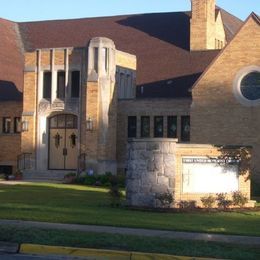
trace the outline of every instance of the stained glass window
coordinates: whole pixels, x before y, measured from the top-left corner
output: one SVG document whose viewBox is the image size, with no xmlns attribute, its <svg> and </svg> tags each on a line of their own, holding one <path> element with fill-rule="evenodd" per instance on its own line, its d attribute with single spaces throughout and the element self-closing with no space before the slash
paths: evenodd
<svg viewBox="0 0 260 260">
<path fill-rule="evenodd" d="M 164 132 L 163 129 L 163 125 L 164 119 L 163 121 L 163 116 L 155 116 L 154 119 L 154 137 L 161 138 L 159 137 L 163 137 Z"/>
<path fill-rule="evenodd" d="M 242 95 L 247 99 L 252 101 L 260 99 L 260 72 L 255 71 L 248 74 L 242 79 L 240 87 Z"/>
<path fill-rule="evenodd" d="M 141 137 L 144 138 L 149 138 L 150 136 L 150 117 L 148 116 L 142 116 L 141 119 Z"/>
<path fill-rule="evenodd" d="M 168 116 L 167 119 L 167 137 L 170 138 L 177 138 L 177 116 Z"/>
</svg>

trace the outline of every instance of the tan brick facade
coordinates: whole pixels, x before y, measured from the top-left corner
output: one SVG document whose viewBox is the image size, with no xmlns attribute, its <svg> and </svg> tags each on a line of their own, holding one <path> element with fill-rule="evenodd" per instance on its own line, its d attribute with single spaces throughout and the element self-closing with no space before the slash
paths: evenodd
<svg viewBox="0 0 260 260">
<path fill-rule="evenodd" d="M 20 148 L 21 146 L 21 134 L 19 133 L 15 133 L 14 129 L 15 119 L 17 117 L 21 117 L 22 111 L 22 102 L 4 102 L 0 104 L 0 142 L 1 146 L 0 155 L 0 166 L 12 166 L 13 168 L 13 173 L 15 173 L 17 168 L 17 158 L 18 156 L 21 152 Z M 11 129 L 10 133 L 3 133 L 3 117 L 7 117 L 11 119 Z"/>
<path fill-rule="evenodd" d="M 167 116 L 177 116 L 177 136 L 180 141 L 181 139 L 181 116 L 188 116 L 190 110 L 191 100 L 189 99 L 174 100 L 160 99 L 149 99 L 147 100 L 122 100 L 118 102 L 118 110 L 117 133 L 117 153 L 118 167 L 121 172 L 126 168 L 127 152 L 127 129 L 128 121 L 127 123 L 128 116 L 137 116 L 137 138 L 141 137 L 140 133 L 141 127 L 141 116 L 150 116 L 150 138 L 152 138 L 154 133 L 154 116 L 164 116 L 164 129 L 163 133 L 165 138 L 167 137 Z"/>
<path fill-rule="evenodd" d="M 178 54 L 183 47 L 177 44 L 173 50 L 169 44 L 175 44 L 171 39 L 165 39 L 153 34 L 149 35 L 155 54 L 158 47 L 171 50 L 177 58 L 182 57 L 187 62 L 170 69 L 161 66 L 162 62 L 154 56 L 150 63 L 139 63 L 139 57 L 119 50 L 124 44 L 119 41 L 118 47 L 111 39 L 103 37 L 92 38 L 81 47 L 74 47 L 35 49 L 24 53 L 24 70 L 23 103 L 0 103 L 2 117 L 22 117 L 22 121 L 28 123 L 29 128 L 20 134 L 0 135 L 0 139 L 3 149 L 0 153 L 0 165 L 11 165 L 16 168 L 17 155 L 24 153 L 32 153 L 32 167 L 28 170 L 35 174 L 55 171 L 57 169 L 49 167 L 50 143 L 56 137 L 50 134 L 51 117 L 73 115 L 77 120 L 72 131 L 77 134 L 73 145 L 71 136 L 64 141 L 66 136 L 58 136 L 54 148 L 58 150 L 61 139 L 64 143 L 59 158 L 67 157 L 67 145 L 75 146 L 74 169 L 64 167 L 62 173 L 79 170 L 79 159 L 84 157 L 84 171 L 102 174 L 106 172 L 125 173 L 128 157 L 127 149 L 128 141 L 128 116 L 137 117 L 136 138 L 141 139 L 141 116 L 150 117 L 150 135 L 146 138 L 154 138 L 155 126 L 154 118 L 158 116 L 163 117 L 163 138 L 168 138 L 168 117 L 177 117 L 177 139 L 182 143 L 182 116 L 191 117 L 191 142 L 227 145 L 252 145 L 255 173 L 260 170 L 257 155 L 260 151 L 260 116 L 259 107 L 245 107 L 239 103 L 234 94 L 234 79 L 240 70 L 248 66 L 260 66 L 259 26 L 253 18 L 249 19 L 239 33 L 217 58 L 204 74 L 193 89 L 192 97 L 185 84 L 196 79 L 205 68 L 199 65 L 195 70 L 191 67 L 197 67 L 196 58 L 205 57 L 205 61 L 212 58 L 206 57 L 205 53 L 214 53 L 207 50 L 222 49 L 226 43 L 226 35 L 220 10 L 215 11 L 215 0 L 192 0 L 192 18 L 190 22 L 190 53 L 185 47 L 184 54 Z M 180 147 L 177 153 L 177 174 L 175 182 L 176 199 L 181 200 L 199 199 L 202 194 L 184 194 L 181 190 L 181 157 L 185 155 L 204 156 L 210 153 L 214 156 L 218 156 L 217 150 L 212 148 L 199 148 L 193 145 Z M 156 91 L 157 84 L 167 91 L 178 94 L 175 96 L 160 98 L 156 96 L 138 98 L 138 90 L 142 91 L 144 86 L 146 91 L 150 85 Z M 79 72 L 79 95 L 72 96 L 72 72 Z M 50 86 L 50 96 L 44 96 L 44 78 L 46 73 L 51 73 Z M 250 195 L 250 181 L 244 182 L 244 176 L 240 180 L 240 190 Z M 63 96 L 59 96 L 58 76 L 60 71 L 64 75 L 62 92 Z M 60 127 L 58 122 L 56 126 L 57 134 L 61 133 L 67 126 Z M 144 80 L 137 86 L 138 76 L 143 73 Z M 145 58 L 151 54 L 140 47 Z M 159 59 L 172 60 L 172 58 L 161 55 Z M 128 50 L 135 52 L 135 44 Z M 143 71 L 139 64 L 148 66 Z M 145 76 L 155 74 L 154 79 Z M 153 64 L 158 64 L 158 68 L 154 69 Z M 168 69 L 178 73 L 168 72 Z M 90 122 L 92 127 L 88 129 Z"/>
<path fill-rule="evenodd" d="M 223 48 L 226 43 L 225 34 L 220 12 L 219 12 L 216 17 L 215 12 L 215 0 L 192 0 L 192 13 L 190 39 L 190 48 L 192 51 L 205 50 L 215 49 L 219 49 Z"/>
<path fill-rule="evenodd" d="M 242 145 L 253 145 L 253 159 L 255 171 L 254 170 L 255 177 L 259 180 L 260 167 L 258 157 L 260 150 L 260 142 L 259 138 L 260 126 L 260 115 L 259 106 L 249 107 L 242 104 L 235 98 L 234 87 L 236 76 L 241 69 L 249 67 L 253 65 L 260 66 L 260 28 L 258 23 L 251 16 L 238 34 L 213 63 L 196 85 L 193 90 L 193 104 L 191 110 L 191 141 L 195 143 L 233 144 Z"/>
<path fill-rule="evenodd" d="M 208 145 L 194 145 L 190 144 L 188 145 L 181 145 L 177 146 L 176 153 L 176 163 L 177 173 L 175 181 L 175 197 L 177 201 L 196 201 L 197 205 L 202 207 L 201 198 L 206 195 L 211 195 L 216 196 L 216 193 L 184 193 L 182 189 L 183 177 L 182 173 L 183 169 L 182 158 L 187 156 L 191 157 L 193 156 L 198 157 L 202 157 L 221 158 L 225 155 L 229 153 L 224 150 Z M 239 190 L 250 200 L 251 196 L 251 192 L 250 188 L 251 182 L 249 178 L 249 172 L 242 172 L 242 170 L 239 174 Z M 227 197 L 230 199 L 232 199 L 230 192 Z M 249 203 L 248 206 L 254 206 L 254 203 Z M 231 151 L 232 154 L 232 149 L 230 149 Z"/>
</svg>

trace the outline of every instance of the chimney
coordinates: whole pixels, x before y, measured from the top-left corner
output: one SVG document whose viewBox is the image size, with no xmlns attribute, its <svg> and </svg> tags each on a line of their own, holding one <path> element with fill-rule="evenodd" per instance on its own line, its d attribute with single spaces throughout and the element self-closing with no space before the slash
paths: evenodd
<svg viewBox="0 0 260 260">
<path fill-rule="evenodd" d="M 191 0 L 192 12 L 192 16 L 190 24 L 190 51 L 207 50 L 214 49 L 216 48 L 215 39 L 216 28 L 215 27 L 215 9 L 216 5 L 215 0 Z"/>
</svg>

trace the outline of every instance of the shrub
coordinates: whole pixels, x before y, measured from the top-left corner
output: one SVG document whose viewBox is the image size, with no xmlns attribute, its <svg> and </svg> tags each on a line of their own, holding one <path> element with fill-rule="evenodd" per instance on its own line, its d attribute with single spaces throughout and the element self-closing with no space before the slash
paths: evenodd
<svg viewBox="0 0 260 260">
<path fill-rule="evenodd" d="M 233 205 L 237 206 L 242 207 L 248 202 L 248 199 L 246 195 L 245 195 L 240 191 L 236 191 L 232 193 Z"/>
<path fill-rule="evenodd" d="M 226 195 L 227 197 L 227 194 L 225 193 L 220 193 L 216 194 L 217 196 L 216 200 L 217 200 L 218 207 L 223 209 L 226 210 L 228 208 L 232 205 L 232 201 L 227 199 Z"/>
<path fill-rule="evenodd" d="M 97 181 L 99 181 L 102 187 L 103 186 L 108 186 L 106 187 L 110 186 L 110 180 L 112 176 L 112 173 L 108 172 L 103 175 L 101 175 L 97 176 Z"/>
<path fill-rule="evenodd" d="M 181 200 L 178 204 L 179 208 L 184 209 L 189 209 L 189 210 L 197 208 L 196 207 L 196 201 L 191 201 Z"/>
<path fill-rule="evenodd" d="M 119 189 L 118 181 L 116 176 L 111 176 L 110 181 L 111 186 L 110 187 L 108 194 L 109 194 L 111 202 L 111 206 L 114 207 L 119 207 L 121 204 L 121 200 L 123 196 L 123 194 Z"/>
<path fill-rule="evenodd" d="M 86 177 L 78 177 L 75 179 L 75 183 L 78 184 L 84 184 L 84 182 Z"/>
<path fill-rule="evenodd" d="M 115 184 L 119 186 L 120 188 L 124 188 L 125 186 L 125 177 L 121 175 L 114 176 L 112 173 L 108 172 L 102 175 L 92 175 L 80 176 L 75 179 L 75 183 L 80 184 L 93 186 L 97 186 L 110 187 L 115 181 Z"/>
<path fill-rule="evenodd" d="M 172 193 L 170 193 L 169 191 L 165 193 L 161 193 L 156 195 L 156 199 L 159 200 L 160 204 L 163 208 L 170 208 L 171 204 L 175 201 L 174 200 Z"/>
<path fill-rule="evenodd" d="M 84 180 L 83 184 L 86 185 L 94 185 L 96 183 L 97 179 L 94 175 L 92 176 L 86 176 L 84 179 Z"/>
<path fill-rule="evenodd" d="M 216 198 L 214 196 L 210 195 L 208 196 L 201 197 L 201 201 L 203 205 L 203 207 L 208 209 L 213 208 L 214 205 L 216 201 Z"/>
</svg>

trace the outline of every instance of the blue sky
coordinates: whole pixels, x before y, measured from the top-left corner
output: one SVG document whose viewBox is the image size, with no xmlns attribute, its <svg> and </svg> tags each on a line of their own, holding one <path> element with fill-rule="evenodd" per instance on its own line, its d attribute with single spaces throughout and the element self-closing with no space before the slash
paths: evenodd
<svg viewBox="0 0 260 260">
<path fill-rule="evenodd" d="M 168 12 L 175 11 L 190 10 L 190 0 L 110 0 L 1 0 L 0 17 L 15 21 L 35 21 L 39 20 L 62 19 L 103 16 L 107 16 L 125 14 L 141 13 L 160 12 Z M 260 0 L 217 0 L 217 5 L 225 9 L 243 20 L 253 11 L 260 14 Z"/>
</svg>

